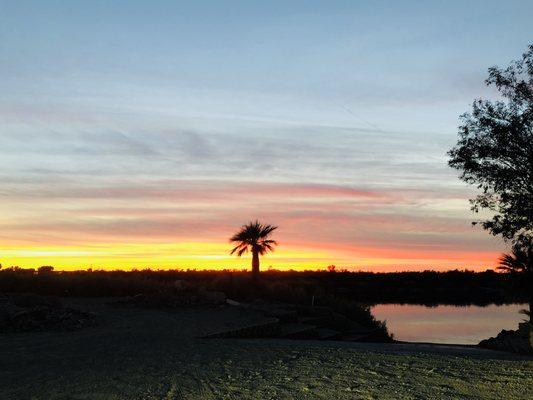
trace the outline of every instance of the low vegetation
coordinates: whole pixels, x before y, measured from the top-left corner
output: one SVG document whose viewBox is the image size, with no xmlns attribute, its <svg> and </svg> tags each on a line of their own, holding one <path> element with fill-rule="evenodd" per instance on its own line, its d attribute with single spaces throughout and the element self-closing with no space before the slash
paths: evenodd
<svg viewBox="0 0 533 400">
<path fill-rule="evenodd" d="M 222 292 L 226 298 L 242 302 L 265 301 L 299 305 L 328 307 L 334 311 L 378 332 L 384 341 L 390 340 L 390 336 L 384 323 L 376 320 L 370 312 L 369 306 L 376 303 L 475 304 L 518 302 L 526 300 L 526 294 L 518 290 L 520 275 L 502 274 L 491 271 L 478 273 L 466 271 L 433 272 L 375 273 L 337 271 L 333 267 L 326 271 L 278 271 L 274 270 L 263 272 L 259 281 L 250 276 L 250 272 L 240 271 L 156 270 L 108 271 L 55 271 L 47 265 L 37 270 L 13 267 L 0 270 L 0 293 L 34 293 L 47 296 L 70 297 L 93 297 L 156 296 L 165 298 L 165 304 L 175 303 L 174 299 L 186 299 L 200 298 L 202 293 Z M 183 301 L 177 303 L 186 305 L 191 302 Z"/>
<path fill-rule="evenodd" d="M 484 272 L 458 271 L 437 272 L 433 271 L 382 273 L 338 271 L 333 267 L 328 271 L 283 271 L 271 270 L 262 272 L 260 282 L 255 283 L 251 281 L 249 272 L 232 270 L 209 271 L 189 270 L 153 270 L 149 269 L 125 271 L 121 270 L 109 271 L 96 270 L 62 271 L 26 269 L 15 267 L 0 269 L 0 292 L 26 292 L 65 297 L 112 297 L 156 293 L 174 288 L 177 284 L 222 291 L 230 298 L 237 300 L 249 300 L 258 296 L 273 300 L 310 304 L 314 301 L 317 305 L 333 297 L 370 305 L 381 303 L 403 303 L 433 305 L 441 304 L 460 305 L 483 305 L 527 302 L 528 296 L 522 281 L 524 277 L 518 274 L 504 274 L 488 270 Z"/>
</svg>

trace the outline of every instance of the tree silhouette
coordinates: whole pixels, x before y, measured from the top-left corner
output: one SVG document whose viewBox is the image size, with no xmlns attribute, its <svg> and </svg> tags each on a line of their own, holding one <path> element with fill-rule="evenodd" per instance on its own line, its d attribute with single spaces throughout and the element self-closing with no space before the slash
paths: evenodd
<svg viewBox="0 0 533 400">
<path fill-rule="evenodd" d="M 512 253 L 505 253 L 500 257 L 498 269 L 502 270 L 506 272 L 517 273 L 521 273 L 528 272 L 531 268 L 531 264 L 530 260 L 531 256 L 531 249 L 528 256 L 526 249 L 519 247 L 514 247 Z"/>
<path fill-rule="evenodd" d="M 258 279 L 259 276 L 260 264 L 259 256 L 265 254 L 270 251 L 274 251 L 274 246 L 277 246 L 277 241 L 270 239 L 270 236 L 273 231 L 277 229 L 277 226 L 262 224 L 257 220 L 242 226 L 238 232 L 230 238 L 230 242 L 238 244 L 231 250 L 230 254 L 237 254 L 239 257 L 249 252 L 252 252 L 252 275 L 254 279 Z"/>
<path fill-rule="evenodd" d="M 517 243 L 513 248 L 512 252 L 503 254 L 502 255 L 499 260 L 499 264 L 498 269 L 502 270 L 509 273 L 518 273 L 524 276 L 523 282 L 525 287 L 524 289 L 529 292 L 529 312 L 523 312 L 530 317 L 530 323 L 533 323 L 531 316 L 533 309 L 533 295 L 530 290 L 533 286 L 533 243 L 526 244 L 522 243 Z"/>
<path fill-rule="evenodd" d="M 486 84 L 495 86 L 501 96 L 501 100 L 493 101 L 479 99 L 474 101 L 471 113 L 466 113 L 461 116 L 462 123 L 459 128 L 459 139 L 457 145 L 448 152 L 450 166 L 461 171 L 460 179 L 477 187 L 483 192 L 470 201 L 472 211 L 477 212 L 483 209 L 490 212 L 490 218 L 477 222 L 492 234 L 502 236 L 504 240 L 512 243 L 514 253 L 503 255 L 500 261 L 500 269 L 523 273 L 526 289 L 529 293 L 530 313 L 533 306 L 533 275 L 532 271 L 533 253 L 533 43 L 519 60 L 513 62 L 505 69 L 494 67 L 489 68 L 489 77 L 485 80 Z M 533 324 L 531 333 L 533 342 Z"/>
<path fill-rule="evenodd" d="M 482 227 L 494 235 L 499 235 L 515 244 L 519 242 L 530 243 L 533 238 L 533 43 L 519 61 L 513 61 L 507 69 L 495 67 L 490 68 L 486 84 L 495 86 L 503 100 L 491 101 L 478 99 L 473 103 L 472 111 L 461 116 L 462 124 L 459 128 L 459 139 L 457 145 L 448 152 L 451 157 L 449 162 L 450 166 L 461 171 L 460 179 L 475 186 L 483 192 L 471 201 L 472 209 L 475 213 L 484 208 L 490 212 L 491 218 L 480 222 Z"/>
</svg>

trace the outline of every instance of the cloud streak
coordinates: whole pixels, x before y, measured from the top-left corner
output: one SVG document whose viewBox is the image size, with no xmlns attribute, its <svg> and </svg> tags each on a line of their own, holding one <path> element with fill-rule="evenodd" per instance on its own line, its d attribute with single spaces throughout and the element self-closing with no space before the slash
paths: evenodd
<svg viewBox="0 0 533 400">
<path fill-rule="evenodd" d="M 3 223 L 3 232 L 0 236 L 4 242 L 13 246 L 31 242 L 35 246 L 56 246 L 64 248 L 113 244 L 127 254 L 131 245 L 157 246 L 164 244 L 198 242 L 226 243 L 228 235 L 248 220 L 257 218 L 279 225 L 278 239 L 282 243 L 280 259 L 276 255 L 272 260 L 288 267 L 292 261 L 316 268 L 329 259 L 329 263 L 339 262 L 349 266 L 367 267 L 376 264 L 381 268 L 395 260 L 399 265 L 431 263 L 433 267 L 460 261 L 460 254 L 472 266 L 487 265 L 494 256 L 494 243 L 489 241 L 482 232 L 474 231 L 466 219 L 448 212 L 441 204 L 441 211 L 427 211 L 426 203 L 432 204 L 433 192 L 376 190 L 337 185 L 207 180 L 162 180 L 121 187 L 100 187 L 88 188 L 78 184 L 47 191 L 42 185 L 25 187 L 15 192 L 0 191 L 6 201 L 21 204 L 40 204 L 47 212 L 23 210 L 18 218 Z M 298 249 L 298 256 L 285 255 L 283 248 Z M 319 248 L 322 254 L 313 261 L 309 253 Z M 198 248 L 199 266 L 204 265 L 201 260 L 202 250 Z M 185 256 L 176 252 L 175 259 L 180 260 Z M 457 201 L 452 197 L 443 203 Z"/>
</svg>

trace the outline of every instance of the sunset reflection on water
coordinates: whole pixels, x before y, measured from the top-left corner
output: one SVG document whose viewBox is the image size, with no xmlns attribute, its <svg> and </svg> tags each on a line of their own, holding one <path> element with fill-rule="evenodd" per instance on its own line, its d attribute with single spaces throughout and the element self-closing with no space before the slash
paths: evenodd
<svg viewBox="0 0 533 400">
<path fill-rule="evenodd" d="M 519 310 L 526 308 L 526 305 L 515 304 L 507 305 L 490 305 L 485 307 L 475 306 L 456 306 L 442 305 L 435 307 L 429 307 L 421 305 L 380 304 L 371 308 L 373 315 L 380 320 L 386 320 L 389 331 L 394 334 L 395 340 L 414 342 L 448 343 L 467 344 L 477 344 L 481 340 L 496 335 L 503 329 L 516 329 L 519 322 L 523 320 L 523 315 L 519 314 Z"/>
</svg>

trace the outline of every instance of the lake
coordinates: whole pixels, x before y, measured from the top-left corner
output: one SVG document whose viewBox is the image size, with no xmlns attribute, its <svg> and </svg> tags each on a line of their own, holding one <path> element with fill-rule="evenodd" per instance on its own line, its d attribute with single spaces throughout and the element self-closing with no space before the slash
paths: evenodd
<svg viewBox="0 0 533 400">
<path fill-rule="evenodd" d="M 442 305 L 435 307 L 429 307 L 420 305 L 380 304 L 370 308 L 372 313 L 378 320 L 386 320 L 389 331 L 394 334 L 394 339 L 402 341 L 417 342 L 470 344 L 477 344 L 481 340 L 497 335 L 503 329 L 517 329 L 518 323 L 527 317 L 517 311 L 528 307 L 524 304 L 477 306 L 456 306 Z"/>
</svg>

